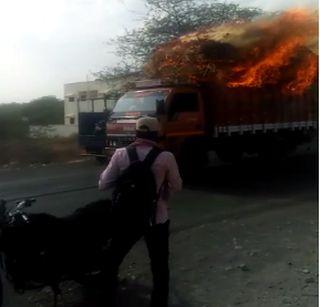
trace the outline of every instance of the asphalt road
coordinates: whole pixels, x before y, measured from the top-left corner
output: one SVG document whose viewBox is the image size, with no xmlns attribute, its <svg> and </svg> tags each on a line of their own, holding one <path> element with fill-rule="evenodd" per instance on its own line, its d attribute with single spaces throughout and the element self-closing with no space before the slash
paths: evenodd
<svg viewBox="0 0 320 307">
<path fill-rule="evenodd" d="M 310 154 L 290 158 L 281 162 L 271 163 L 250 159 L 237 165 L 216 165 L 206 169 L 192 182 L 186 183 L 183 191 L 173 198 L 171 204 L 172 234 L 171 238 L 172 252 L 172 306 L 191 307 L 196 306 L 219 307 L 240 305 L 245 306 L 316 306 L 317 294 L 310 288 L 317 285 L 317 228 L 318 220 L 317 197 L 317 156 Z M 98 191 L 95 186 L 103 166 L 88 161 L 83 163 L 30 167 L 0 170 L 0 198 L 11 200 L 29 196 L 40 195 L 31 210 L 37 212 L 47 212 L 60 216 L 64 216 L 93 200 L 108 197 L 108 193 Z M 123 266 L 122 276 L 129 285 L 123 287 L 124 296 L 131 297 L 130 301 L 122 302 L 123 306 L 145 306 L 151 285 L 149 269 L 143 244 L 138 244 L 130 254 Z M 50 306 L 49 292 L 15 295 L 6 283 L 5 292 L 5 307 Z M 310 292 L 304 294 L 305 278 L 311 278 L 307 285 Z M 60 306 L 80 306 L 70 300 L 69 304 L 65 302 Z M 294 270 L 287 271 L 289 261 L 295 264 Z M 67 285 L 71 292 L 77 293 L 77 288 Z M 270 278 L 265 285 L 262 281 L 270 274 Z"/>
</svg>

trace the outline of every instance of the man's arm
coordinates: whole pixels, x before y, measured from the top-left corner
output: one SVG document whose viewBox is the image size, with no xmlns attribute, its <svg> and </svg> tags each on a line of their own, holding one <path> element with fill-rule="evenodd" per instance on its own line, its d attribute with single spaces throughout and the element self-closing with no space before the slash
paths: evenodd
<svg viewBox="0 0 320 307">
<path fill-rule="evenodd" d="M 168 166 L 167 178 L 168 187 L 170 192 L 177 192 L 181 190 L 182 188 L 182 180 L 180 175 L 178 166 L 175 158 L 173 154 L 168 152 L 167 166 Z"/>
<path fill-rule="evenodd" d="M 105 190 L 113 187 L 115 184 L 120 174 L 120 169 L 118 161 L 119 153 L 118 149 L 113 155 L 106 169 L 101 173 L 99 183 L 99 189 L 101 190 Z"/>
</svg>

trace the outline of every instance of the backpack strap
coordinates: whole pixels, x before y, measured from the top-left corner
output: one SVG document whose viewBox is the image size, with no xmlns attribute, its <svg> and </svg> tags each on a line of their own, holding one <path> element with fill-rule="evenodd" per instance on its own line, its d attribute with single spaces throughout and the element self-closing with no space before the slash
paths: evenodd
<svg viewBox="0 0 320 307">
<path fill-rule="evenodd" d="M 147 155 L 143 162 L 146 168 L 150 169 L 155 160 L 162 151 L 159 147 L 154 146 Z M 152 214 L 149 222 L 151 226 L 156 224 L 156 213 L 157 203 L 160 197 L 160 194 L 158 190 L 157 192 L 156 199 L 154 205 L 153 203 Z"/>
<path fill-rule="evenodd" d="M 146 166 L 148 168 L 150 168 L 154 162 L 155 160 L 162 151 L 161 149 L 157 147 L 153 147 L 149 153 L 147 155 L 143 162 Z"/>
<path fill-rule="evenodd" d="M 131 165 L 133 162 L 139 161 L 139 158 L 137 153 L 136 148 L 135 146 L 129 146 L 127 147 L 126 148 L 126 149 L 130 162 Z"/>
</svg>

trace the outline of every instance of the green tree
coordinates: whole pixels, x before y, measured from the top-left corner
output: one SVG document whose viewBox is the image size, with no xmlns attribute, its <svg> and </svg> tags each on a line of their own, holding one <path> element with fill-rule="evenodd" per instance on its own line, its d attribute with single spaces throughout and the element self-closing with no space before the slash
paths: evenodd
<svg viewBox="0 0 320 307">
<path fill-rule="evenodd" d="M 28 103 L 16 103 L 0 104 L 0 139 L 12 139 L 27 137 L 29 132 L 29 125 L 40 125 L 59 124 L 63 124 L 64 120 L 64 107 L 63 100 L 60 100 L 53 96 L 46 96 L 33 100 Z"/>
<path fill-rule="evenodd" d="M 7 104 L 0 104 L 0 136 L 1 140 L 4 140 L 12 138 L 20 138 L 28 136 L 28 126 L 27 122 L 23 120 L 22 111 L 22 104 L 16 103 L 11 103 Z"/>
<path fill-rule="evenodd" d="M 64 124 L 64 107 L 63 100 L 58 99 L 54 96 L 45 96 L 31 101 L 29 103 L 23 104 L 22 113 L 21 111 L 23 117 L 27 118 L 30 125 L 39 125 L 60 124 Z"/>
<path fill-rule="evenodd" d="M 102 72 L 98 74 L 101 77 L 109 78 L 141 70 L 142 64 L 146 62 L 148 58 L 153 51 L 158 46 L 182 35 L 199 29 L 202 27 L 219 25 L 228 22 L 241 20 L 246 21 L 250 20 L 262 14 L 262 10 L 254 7 L 241 7 L 237 4 L 231 3 L 200 0 L 146 0 L 147 12 L 147 17 L 144 21 L 142 27 L 129 31 L 127 30 L 125 34 L 117 37 L 111 41 L 116 47 L 116 54 L 120 57 L 121 61 L 117 68 L 107 68 Z"/>
</svg>

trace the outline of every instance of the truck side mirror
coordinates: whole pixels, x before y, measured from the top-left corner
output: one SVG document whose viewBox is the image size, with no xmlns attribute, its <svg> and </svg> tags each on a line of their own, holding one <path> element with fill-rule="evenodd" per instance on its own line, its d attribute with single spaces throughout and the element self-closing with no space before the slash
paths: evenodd
<svg viewBox="0 0 320 307">
<path fill-rule="evenodd" d="M 164 115 L 165 113 L 165 104 L 163 99 L 159 100 L 157 98 L 156 103 L 156 111 L 157 115 Z"/>
</svg>

